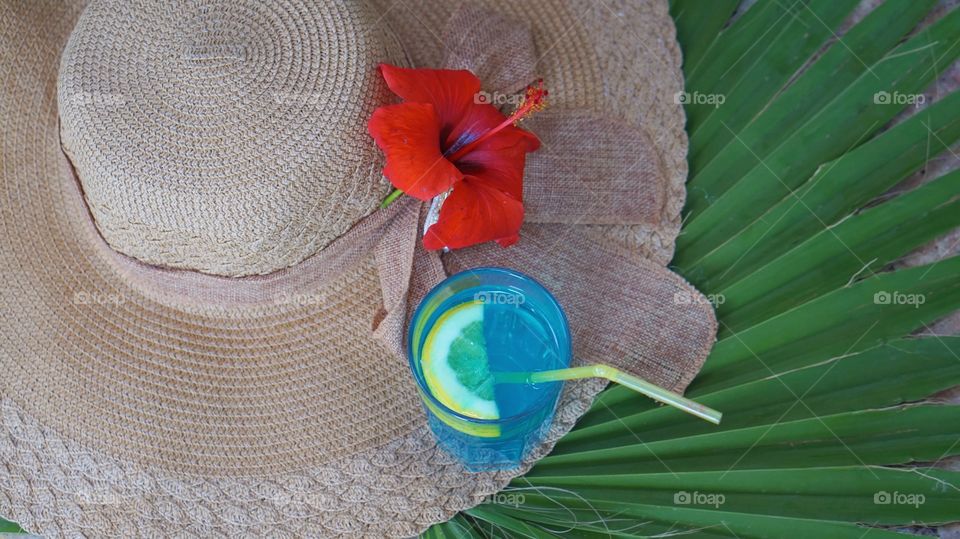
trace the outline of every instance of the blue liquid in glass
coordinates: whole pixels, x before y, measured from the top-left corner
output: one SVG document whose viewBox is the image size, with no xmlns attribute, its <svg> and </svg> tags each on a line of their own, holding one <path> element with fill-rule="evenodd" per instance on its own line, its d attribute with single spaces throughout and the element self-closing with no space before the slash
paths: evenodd
<svg viewBox="0 0 960 539">
<path fill-rule="evenodd" d="M 536 290 L 526 290 L 513 286 L 488 282 L 472 287 L 462 287 L 431 307 L 413 350 L 421 350 L 439 318 L 445 313 L 465 303 L 483 303 L 483 337 L 490 369 L 495 379 L 498 372 L 528 372 L 564 368 L 569 363 L 569 342 L 565 319 L 552 297 L 536 284 Z M 537 384 L 496 382 L 494 386 L 494 396 L 500 416 L 497 435 L 484 437 L 475 435 L 474 425 L 453 425 L 427 410 L 430 426 L 444 447 L 459 458 L 469 469 L 479 471 L 511 468 L 518 465 L 527 451 L 540 441 L 550 425 L 561 384 L 556 382 Z M 415 363 L 419 369 L 419 353 L 414 353 Z"/>
<path fill-rule="evenodd" d="M 484 304 L 484 334 L 491 371 L 495 373 L 499 372 L 538 371 L 560 368 L 556 339 L 546 321 L 534 310 L 524 304 L 518 305 Z M 545 390 L 554 384 L 499 384 L 495 386 L 496 401 L 503 416 L 517 415 L 527 410 L 543 397 Z"/>
</svg>

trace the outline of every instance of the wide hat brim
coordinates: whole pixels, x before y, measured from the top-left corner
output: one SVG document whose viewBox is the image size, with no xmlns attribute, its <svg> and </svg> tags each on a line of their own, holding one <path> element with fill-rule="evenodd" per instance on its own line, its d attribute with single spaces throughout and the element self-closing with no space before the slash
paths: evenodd
<svg viewBox="0 0 960 539">
<path fill-rule="evenodd" d="M 517 471 L 470 474 L 439 448 L 429 432 L 407 366 L 368 334 L 383 301 L 375 254 L 351 258 L 331 247 L 296 267 L 265 276 L 237 280 L 145 267 L 110 250 L 94 228 L 73 170 L 60 147 L 56 87 L 60 54 L 83 8 L 83 2 L 6 2 L 0 9 L 0 115 L 5 123 L 0 139 L 0 210 L 2 233 L 0 308 L 0 414 L 0 514 L 35 533 L 147 536 L 285 533 L 314 536 L 409 536 L 476 504 L 531 467 L 585 412 L 603 383 L 568 384 L 548 438 Z M 648 294 L 663 312 L 644 315 L 696 330 L 689 340 L 670 341 L 641 328 L 610 353 L 633 354 L 652 381 L 681 391 L 697 372 L 711 344 L 715 327 L 709 307 L 689 297 L 697 292 L 663 267 L 671 256 L 684 197 L 686 139 L 681 108 L 672 97 L 682 89 L 679 54 L 665 1 L 483 2 L 490 8 L 528 23 L 534 32 L 542 76 L 552 82 L 558 106 L 603 112 L 643 126 L 652 139 L 666 171 L 666 201 L 657 226 L 545 225 L 526 229 L 513 265 L 543 279 L 570 308 L 607 320 L 586 322 L 572 316 L 573 327 L 616 323 L 615 297 L 591 298 L 564 290 L 563 272 L 591 272 L 591 262 L 574 256 L 604 244 L 613 254 L 602 271 L 611 278 L 641 275 L 641 282 L 617 282 L 625 294 Z M 443 58 L 437 40 L 454 5 L 444 1 L 383 2 L 383 22 L 397 32 L 415 66 L 436 66 Z M 503 252 L 484 246 L 447 259 L 448 272 L 502 260 Z M 603 351 L 600 341 L 576 349 L 578 356 Z M 332 269 L 336 275 L 321 286 L 314 273 Z M 402 215 L 404 205 L 382 219 Z"/>
</svg>

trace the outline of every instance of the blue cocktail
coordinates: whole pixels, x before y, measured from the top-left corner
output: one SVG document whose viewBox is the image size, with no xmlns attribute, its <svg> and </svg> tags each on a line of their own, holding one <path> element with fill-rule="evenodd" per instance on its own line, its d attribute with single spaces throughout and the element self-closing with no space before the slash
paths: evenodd
<svg viewBox="0 0 960 539">
<path fill-rule="evenodd" d="M 408 343 L 410 364 L 426 409 L 430 426 L 444 448 L 461 460 L 468 469 L 478 471 L 515 468 L 549 428 L 563 382 L 527 383 L 502 383 L 501 373 L 534 372 L 568 367 L 571 356 L 570 335 L 565 315 L 551 294 L 533 279 L 518 272 L 499 268 L 477 268 L 449 277 L 430 292 L 418 308 L 411 322 Z"/>
</svg>

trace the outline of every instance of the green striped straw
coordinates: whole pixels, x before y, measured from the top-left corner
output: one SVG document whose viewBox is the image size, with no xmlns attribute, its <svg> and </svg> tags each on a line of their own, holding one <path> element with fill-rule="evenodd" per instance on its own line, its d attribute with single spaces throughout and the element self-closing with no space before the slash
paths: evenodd
<svg viewBox="0 0 960 539">
<path fill-rule="evenodd" d="M 622 385 L 662 403 L 669 405 L 714 424 L 719 424 L 723 413 L 686 398 L 681 395 L 658 386 L 633 375 L 629 374 L 609 365 L 598 364 L 594 365 L 533 372 L 499 372 L 493 373 L 494 379 L 501 383 L 539 383 L 590 378 L 602 378 Z"/>
</svg>

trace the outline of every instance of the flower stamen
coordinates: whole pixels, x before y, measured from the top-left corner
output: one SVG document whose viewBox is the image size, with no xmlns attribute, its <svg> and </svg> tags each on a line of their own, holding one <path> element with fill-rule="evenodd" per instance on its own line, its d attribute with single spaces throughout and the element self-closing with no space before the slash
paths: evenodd
<svg viewBox="0 0 960 539">
<path fill-rule="evenodd" d="M 447 156 L 448 160 L 455 162 L 474 149 L 482 142 L 509 126 L 516 126 L 522 121 L 534 113 L 543 110 L 546 106 L 549 93 L 544 87 L 543 80 L 538 79 L 536 86 L 532 85 L 528 86 L 522 99 L 516 110 L 500 124 L 484 133 L 469 143 L 461 147 L 451 155 Z"/>
</svg>

